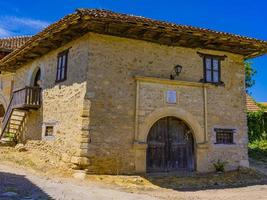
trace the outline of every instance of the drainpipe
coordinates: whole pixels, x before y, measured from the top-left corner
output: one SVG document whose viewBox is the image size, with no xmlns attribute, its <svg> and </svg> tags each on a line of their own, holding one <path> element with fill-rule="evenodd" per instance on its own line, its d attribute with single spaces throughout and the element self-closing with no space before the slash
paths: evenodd
<svg viewBox="0 0 267 200">
<path fill-rule="evenodd" d="M 137 124 L 139 124 L 138 120 L 139 114 L 139 86 L 140 84 L 138 80 L 136 82 L 137 86 L 136 84 L 136 100 L 135 115 L 135 138 L 134 138 L 136 142 L 138 139 L 138 129 L 139 125 Z"/>
<path fill-rule="evenodd" d="M 208 127 L 207 112 L 207 89 L 205 85 L 203 85 L 203 96 L 204 100 L 203 98 L 204 102 L 203 106 L 204 108 L 204 143 L 208 142 L 207 141 L 208 135 Z"/>
</svg>

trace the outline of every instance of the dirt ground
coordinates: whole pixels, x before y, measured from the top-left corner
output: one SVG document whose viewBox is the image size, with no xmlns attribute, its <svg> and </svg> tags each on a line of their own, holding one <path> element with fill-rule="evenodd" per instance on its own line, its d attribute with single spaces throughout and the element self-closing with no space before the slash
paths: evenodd
<svg viewBox="0 0 267 200">
<path fill-rule="evenodd" d="M 175 200 L 179 199 L 184 200 L 204 200 L 224 199 L 235 200 L 239 199 L 246 200 L 263 200 L 267 199 L 267 189 L 266 178 L 264 175 L 253 170 L 246 170 L 235 172 L 231 172 L 219 175 L 214 173 L 202 175 L 195 174 L 194 176 L 185 177 L 165 176 L 119 176 L 97 175 L 89 175 L 83 180 L 75 179 L 71 177 L 72 171 L 57 163 L 47 160 L 46 154 L 39 154 L 42 152 L 34 151 L 18 152 L 12 148 L 0 147 L 0 200 L 35 200 L 39 199 L 74 200 L 106 200 L 113 199 L 120 200 L 142 199 L 147 200 L 158 199 Z M 266 163 L 253 163 L 253 167 L 262 169 L 266 167 Z"/>
</svg>

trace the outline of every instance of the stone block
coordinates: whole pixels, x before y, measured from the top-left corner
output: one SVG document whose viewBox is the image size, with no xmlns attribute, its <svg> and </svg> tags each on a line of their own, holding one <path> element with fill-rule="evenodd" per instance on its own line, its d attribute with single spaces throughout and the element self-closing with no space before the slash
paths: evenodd
<svg viewBox="0 0 267 200">
<path fill-rule="evenodd" d="M 61 157 L 61 159 L 62 161 L 67 163 L 71 162 L 71 156 L 65 153 L 63 153 Z"/>
<path fill-rule="evenodd" d="M 71 163 L 81 166 L 86 166 L 90 164 L 89 159 L 85 157 L 81 157 L 73 156 L 71 158 Z"/>
<path fill-rule="evenodd" d="M 73 177 L 80 180 L 84 180 L 86 177 L 86 171 L 84 170 L 75 170 L 74 174 L 73 172 Z"/>
</svg>

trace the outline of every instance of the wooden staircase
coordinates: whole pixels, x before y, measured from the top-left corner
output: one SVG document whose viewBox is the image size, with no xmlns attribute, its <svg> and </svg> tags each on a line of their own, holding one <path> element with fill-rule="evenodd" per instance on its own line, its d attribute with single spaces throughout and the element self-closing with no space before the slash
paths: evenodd
<svg viewBox="0 0 267 200">
<path fill-rule="evenodd" d="M 2 128 L 0 136 L 1 141 L 2 140 L 9 141 L 13 141 L 17 142 L 19 140 L 20 134 L 23 128 L 23 125 L 27 116 L 28 111 L 32 109 L 39 109 L 41 105 L 41 89 L 38 87 L 28 87 L 28 86 L 24 88 L 13 92 L 11 99 L 3 119 L 2 124 Z"/>
</svg>

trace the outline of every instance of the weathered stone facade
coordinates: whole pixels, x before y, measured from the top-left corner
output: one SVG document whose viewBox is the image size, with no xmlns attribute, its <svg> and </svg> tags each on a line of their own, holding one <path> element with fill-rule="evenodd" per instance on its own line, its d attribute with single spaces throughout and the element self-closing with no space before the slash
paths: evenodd
<svg viewBox="0 0 267 200">
<path fill-rule="evenodd" d="M 82 140 L 84 118 L 88 119 L 88 115 L 84 109 L 84 105 L 86 90 L 86 78 L 88 62 L 88 44 L 86 41 L 87 36 L 70 43 L 68 45 L 51 52 L 48 54 L 28 64 L 22 68 L 16 71 L 14 88 L 17 89 L 32 85 L 35 71 L 40 68 L 41 72 L 42 103 L 41 109 L 36 110 L 30 110 L 27 116 L 24 128 L 22 133 L 24 141 L 29 140 L 49 140 L 48 143 L 52 143 L 58 155 L 61 155 L 64 161 L 76 163 L 80 161 L 80 148 Z M 56 84 L 55 80 L 56 74 L 57 54 L 65 49 L 69 49 L 68 75 L 68 79 L 61 83 Z M 44 131 L 43 127 L 47 124 L 53 124 L 54 128 L 54 138 L 46 138 L 44 135 Z"/>
<path fill-rule="evenodd" d="M 41 68 L 42 107 L 28 115 L 23 134 L 25 139 L 48 140 L 42 134 L 44 124 L 54 124 L 54 137 L 48 141 L 55 149 L 65 162 L 71 162 L 93 173 L 146 173 L 146 137 L 151 126 L 159 119 L 166 116 L 175 116 L 185 121 L 192 128 L 195 142 L 196 170 L 201 172 L 213 170 L 212 163 L 219 159 L 228 161 L 227 169 L 231 169 L 248 165 L 247 150 L 247 135 L 246 120 L 244 70 L 242 56 L 225 52 L 177 47 L 173 47 L 137 40 L 104 35 L 93 33 L 88 33 L 82 37 L 29 63 L 16 71 L 15 78 L 15 90 L 32 84 L 32 76 L 37 68 Z M 222 63 L 222 80 L 226 86 L 217 86 L 198 82 L 203 78 L 203 60 L 197 53 L 197 51 L 218 55 L 228 55 Z M 57 53 L 69 48 L 67 81 L 55 84 L 57 58 Z M 236 129 L 234 145 L 215 145 L 215 134 L 213 130 L 217 127 Z M 177 80 L 169 80 L 170 73 L 177 64 L 182 65 L 184 69 Z M 177 104 L 166 104 L 166 93 L 169 89 L 177 92 Z"/>
<path fill-rule="evenodd" d="M 178 80 L 196 83 L 203 78 L 203 59 L 196 53 L 201 49 L 192 49 L 160 45 L 147 42 L 95 34 L 89 34 L 89 48 L 90 57 L 87 96 L 91 99 L 90 126 L 91 143 L 87 152 L 92 164 L 91 168 L 100 173 L 133 172 L 145 172 L 145 155 L 138 155 L 140 147 L 145 153 L 145 145 L 141 146 L 137 143 L 146 143 L 146 137 L 139 141 L 138 135 L 141 134 L 138 128 L 145 122 L 147 117 L 158 110 L 180 109 L 194 117 L 192 121 L 196 121 L 201 129 L 199 134 L 204 134 L 204 106 L 203 87 L 189 86 L 155 83 L 142 83 L 138 91 L 134 76 L 154 77 L 168 79 L 174 65 L 179 64 L 183 66 L 183 70 Z M 242 57 L 224 52 L 201 50 L 207 53 L 218 55 L 227 55 L 227 59 L 222 62 L 222 76 L 225 86 L 211 86 L 206 88 L 207 98 L 207 137 L 205 141 L 201 135 L 197 142 L 197 170 L 202 171 L 212 171 L 212 163 L 217 159 L 229 159 L 228 169 L 234 169 L 241 164 L 248 163 L 246 146 L 247 142 L 245 103 L 244 69 Z M 235 136 L 236 145 L 215 145 L 213 127 L 234 128 L 238 130 Z M 178 95 L 178 103 L 174 105 L 167 105 L 164 101 L 164 94 L 167 89 L 176 90 Z M 136 109 L 136 95 L 139 95 L 139 103 Z M 135 158 L 143 163 L 136 163 Z M 136 122 L 136 113 L 138 113 L 138 121 Z M 196 125 L 188 123 L 191 127 Z"/>
</svg>

